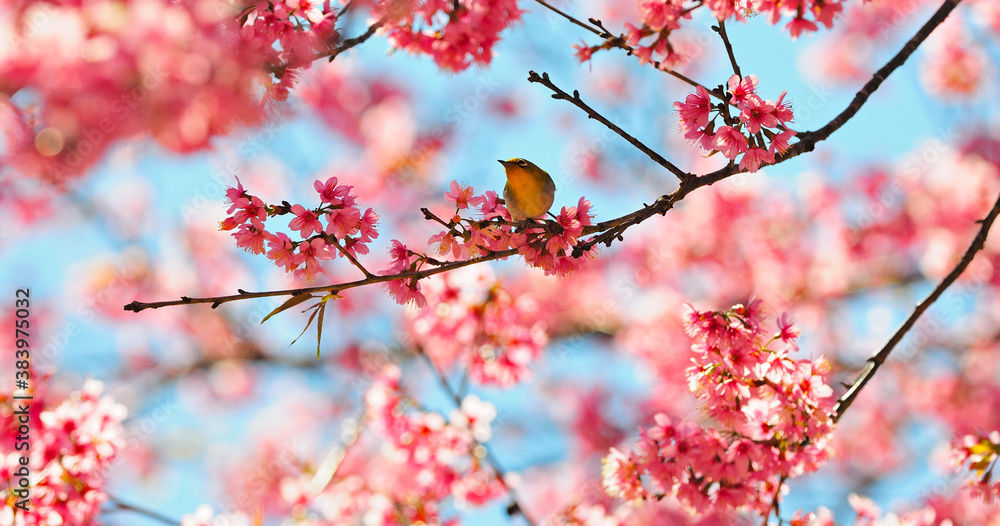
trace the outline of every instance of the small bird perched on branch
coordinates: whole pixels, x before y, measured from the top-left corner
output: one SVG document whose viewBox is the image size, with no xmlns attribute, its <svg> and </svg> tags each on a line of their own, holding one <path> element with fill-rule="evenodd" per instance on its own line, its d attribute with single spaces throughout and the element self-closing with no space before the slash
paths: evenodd
<svg viewBox="0 0 1000 526">
<path fill-rule="evenodd" d="M 507 179 L 503 192 L 506 207 L 509 211 L 513 221 L 519 221 L 530 218 L 535 218 L 548 212 L 554 201 L 555 185 L 549 174 L 526 159 L 520 158 L 513 158 L 506 161 L 498 160 L 504 167 Z"/>
</svg>

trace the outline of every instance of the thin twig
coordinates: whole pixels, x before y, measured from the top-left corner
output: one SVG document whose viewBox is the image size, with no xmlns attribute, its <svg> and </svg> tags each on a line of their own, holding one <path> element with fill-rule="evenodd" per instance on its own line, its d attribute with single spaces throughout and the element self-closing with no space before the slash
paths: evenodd
<svg viewBox="0 0 1000 526">
<path fill-rule="evenodd" d="M 632 46 L 628 44 L 624 36 L 613 36 L 603 25 L 600 20 L 590 18 L 589 21 L 596 26 L 602 29 L 605 33 L 603 36 L 608 44 L 626 51 L 629 56 L 636 55 L 635 50 Z M 694 87 L 705 86 L 668 67 L 660 61 L 654 60 L 649 60 L 649 64 L 656 69 L 665 73 Z M 723 101 L 722 97 L 709 90 L 712 95 Z"/>
<path fill-rule="evenodd" d="M 424 215 L 425 219 L 437 222 L 449 230 L 453 230 L 455 225 L 447 222 L 440 218 L 434 214 L 427 208 L 421 208 L 420 210 Z"/>
<path fill-rule="evenodd" d="M 171 306 L 195 304 L 212 304 L 213 309 L 224 303 L 254 298 L 289 296 L 319 292 L 337 293 L 341 291 L 368 285 L 398 280 L 420 279 L 452 270 L 484 262 L 512 256 L 517 254 L 517 249 L 510 249 L 467 260 L 446 263 L 438 267 L 416 271 L 410 271 L 393 274 L 378 275 L 360 280 L 338 284 L 260 292 L 248 292 L 238 288 L 238 294 L 222 296 L 197 298 L 183 296 L 178 300 L 146 303 L 134 301 L 123 307 L 127 311 L 140 312 L 146 309 L 153 309 Z"/>
<path fill-rule="evenodd" d="M 873 75 L 873 78 L 862 87 L 845 110 L 826 125 L 816 131 L 798 134 L 799 141 L 782 154 L 776 156 L 775 165 L 815 149 L 816 144 L 825 140 L 836 131 L 865 104 L 868 98 L 892 72 L 901 67 L 917 48 L 948 15 L 961 0 L 946 0 L 943 4 L 904 46 L 901 50 Z M 621 239 L 621 235 L 624 230 L 656 214 L 664 214 L 689 193 L 695 189 L 713 184 L 743 171 L 734 162 L 714 172 L 683 181 L 674 193 L 662 196 L 653 204 L 619 218 L 597 224 L 592 230 L 585 229 L 585 235 L 594 231 L 605 232 L 574 247 L 574 255 L 578 256 L 597 244 L 604 244 L 608 246 L 616 239 Z"/>
<path fill-rule="evenodd" d="M 779 480 L 773 496 L 771 505 L 768 509 L 763 519 L 762 526 L 767 526 L 771 511 L 774 510 L 777 519 L 781 524 L 780 511 L 780 507 L 778 500 L 782 486 L 787 477 L 786 475 L 782 475 Z"/>
<path fill-rule="evenodd" d="M 619 48 L 624 50 L 630 55 L 634 54 L 634 50 L 621 35 L 614 35 L 603 26 L 600 21 L 593 18 L 587 20 L 593 25 L 587 25 L 574 17 L 556 8 L 543 0 L 534 0 L 539 4 L 551 10 L 561 16 L 565 18 L 572 23 L 593 33 L 604 40 L 611 47 Z M 655 68 L 684 82 L 694 87 L 698 87 L 703 85 L 671 69 L 663 67 L 660 61 L 651 60 L 649 63 Z M 712 95 L 722 99 L 717 94 L 713 93 L 709 90 Z"/>
<path fill-rule="evenodd" d="M 586 24 L 562 11 L 543 0 L 534 0 L 539 4 L 547 8 L 565 18 L 572 23 L 589 31 L 602 38 L 606 38 L 606 33 Z"/>
<path fill-rule="evenodd" d="M 150 518 L 168 525 L 175 526 L 179 525 L 180 521 L 147 509 L 123 502 L 120 499 L 109 496 L 108 502 L 113 505 L 115 510 L 119 510 L 133 512 Z"/>
<path fill-rule="evenodd" d="M 340 10 L 336 15 L 336 19 L 338 19 L 338 20 L 345 14 L 353 7 L 354 0 L 349 0 Z"/>
<path fill-rule="evenodd" d="M 491 466 L 496 476 L 497 481 L 506 489 L 508 494 L 512 501 L 512 505 L 508 507 L 508 513 L 515 511 L 520 514 L 529 525 L 533 526 L 536 524 L 521 505 L 515 492 L 507 483 L 505 479 L 505 472 L 501 467 L 486 445 L 476 440 L 473 440 L 474 444 L 482 447 L 485 452 L 485 459 Z M 418 347 L 416 351 L 425 358 L 429 366 L 433 371 L 441 386 L 447 393 L 457 407 L 461 409 L 462 399 L 451 387 L 448 383 L 442 370 L 437 367 L 433 360 L 422 348 Z"/>
<path fill-rule="evenodd" d="M 342 255 L 348 259 L 353 265 L 363 272 L 366 278 L 372 278 L 376 276 L 367 270 L 346 248 L 342 246 L 336 238 L 333 238 L 332 244 L 340 251 Z"/>
<path fill-rule="evenodd" d="M 814 132 L 810 132 L 808 138 L 814 142 L 822 140 L 828 137 L 842 126 L 857 113 L 867 100 L 879 87 L 884 80 L 896 69 L 901 66 L 918 47 L 933 31 L 936 27 L 942 23 L 962 0 L 945 0 L 941 6 L 931 17 L 901 49 L 898 53 L 873 75 L 871 79 L 860 89 L 848 107 L 827 124 Z M 801 135 L 799 140 L 805 140 Z"/>
<path fill-rule="evenodd" d="M 381 18 L 370 26 L 368 28 L 365 33 L 353 38 L 343 40 L 339 45 L 330 52 L 329 57 L 329 61 L 331 62 L 340 54 L 366 41 L 378 31 L 389 19 L 388 15 Z"/>
<path fill-rule="evenodd" d="M 648 156 L 655 162 L 659 164 L 675 175 L 679 179 L 683 181 L 693 177 L 693 174 L 686 173 L 671 163 L 662 156 L 623 130 L 582 101 L 577 90 L 571 95 L 562 90 L 550 81 L 548 74 L 544 72 L 540 75 L 533 71 L 529 71 L 528 81 L 542 84 L 554 92 L 552 98 L 566 100 L 586 112 L 589 118 L 596 120 L 615 132 Z"/>
<path fill-rule="evenodd" d="M 734 54 L 733 48 L 727 34 L 724 21 L 720 20 L 718 26 L 712 28 L 717 31 L 723 42 L 728 55 L 735 74 L 741 79 L 743 78 Z"/>
<path fill-rule="evenodd" d="M 980 229 L 958 264 L 951 271 L 924 300 L 917 304 L 914 310 L 882 348 L 868 359 L 865 367 L 851 385 L 847 392 L 839 398 L 832 412 L 834 422 L 838 421 L 842 415 L 850 406 L 861 390 L 884 362 L 894 348 L 911 328 L 917 320 L 963 272 L 973 260 L 976 253 L 982 250 L 990 229 L 1000 211 L 1000 195 L 987 216 L 980 221 L 981 225 Z"/>
</svg>

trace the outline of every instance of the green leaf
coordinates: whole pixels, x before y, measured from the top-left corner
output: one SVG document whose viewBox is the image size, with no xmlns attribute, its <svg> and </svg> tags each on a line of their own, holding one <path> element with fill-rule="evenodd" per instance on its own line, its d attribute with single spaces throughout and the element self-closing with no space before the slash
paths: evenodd
<svg viewBox="0 0 1000 526">
<path fill-rule="evenodd" d="M 325 310 L 326 302 L 329 298 L 324 298 L 321 306 L 318 311 L 319 315 L 317 330 L 317 360 L 321 359 L 320 358 L 320 348 L 323 326 L 323 319 L 325 314 Z"/>
<path fill-rule="evenodd" d="M 316 317 L 319 310 L 315 310 L 310 317 L 302 331 L 290 344 L 290 346 L 295 344 L 300 337 L 304 334 L 311 324 Z"/>
<path fill-rule="evenodd" d="M 274 315 L 300 304 L 314 297 L 312 294 L 300 294 L 294 296 L 272 311 L 266 316 L 261 320 L 261 325 Z"/>
</svg>

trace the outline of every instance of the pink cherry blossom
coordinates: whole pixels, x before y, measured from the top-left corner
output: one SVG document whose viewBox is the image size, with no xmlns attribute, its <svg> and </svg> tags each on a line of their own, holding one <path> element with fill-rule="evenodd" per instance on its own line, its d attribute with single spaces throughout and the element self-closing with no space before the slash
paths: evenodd
<svg viewBox="0 0 1000 526">
<path fill-rule="evenodd" d="M 1000 459 L 1000 431 L 994 430 L 989 432 L 981 431 L 952 440 L 950 450 L 949 461 L 954 471 L 961 473 L 967 471 L 972 475 L 965 484 L 966 490 L 972 498 L 979 499 L 987 503 L 996 502 L 1000 497 L 1000 481 L 995 481 L 994 471 Z"/>
<path fill-rule="evenodd" d="M 794 116 L 790 102 L 785 102 L 784 100 L 787 94 L 786 90 L 782 92 L 774 104 L 774 114 L 780 124 L 784 125 L 793 120 Z"/>
<path fill-rule="evenodd" d="M 391 46 L 414 53 L 428 54 L 440 68 L 459 72 L 473 64 L 482 65 L 491 63 L 493 46 L 499 41 L 501 32 L 511 25 L 519 21 L 523 12 L 514 0 L 462 0 L 458 2 L 444 2 L 428 0 L 419 0 L 407 3 L 407 9 L 401 9 L 393 1 L 382 0 L 375 2 L 372 12 L 374 17 L 388 17 L 384 27 Z"/>
<path fill-rule="evenodd" d="M 754 95 L 748 95 L 740 104 L 741 110 L 740 121 L 747 125 L 747 130 L 752 134 L 758 133 L 762 127 L 773 128 L 778 124 L 778 120 L 775 116 L 775 106 L 773 102 L 769 101 L 765 101 Z"/>
<path fill-rule="evenodd" d="M 311 282 L 317 274 L 326 273 L 319 263 L 320 259 L 330 259 L 332 256 L 330 250 L 324 240 L 320 238 L 314 238 L 309 241 L 298 244 L 298 251 L 294 257 L 295 264 L 298 268 L 294 271 L 295 278 L 304 281 Z"/>
<path fill-rule="evenodd" d="M 727 158 L 734 159 L 739 155 L 747 151 L 748 147 L 748 142 L 746 136 L 738 130 L 729 126 L 722 126 L 716 131 L 713 141 L 713 147 L 721 152 Z"/>
<path fill-rule="evenodd" d="M 266 238 L 269 249 L 267 253 L 267 257 L 275 262 L 276 265 L 287 268 L 285 270 L 292 270 L 299 264 L 295 262 L 295 245 L 289 237 L 283 233 L 267 234 Z"/>
<path fill-rule="evenodd" d="M 606 492 L 611 496 L 635 503 L 647 499 L 647 493 L 641 482 L 639 470 L 634 462 L 615 448 L 611 448 L 608 456 L 602 460 L 602 483 Z"/>
<path fill-rule="evenodd" d="M 336 205 L 342 205 L 344 198 L 351 192 L 352 186 L 338 184 L 339 181 L 337 177 L 330 177 L 325 183 L 318 180 L 314 181 L 314 188 L 320 194 L 321 202 Z"/>
<path fill-rule="evenodd" d="M 360 231 L 361 225 L 361 213 L 359 209 L 354 207 L 330 210 L 325 216 L 328 223 L 324 231 L 328 234 L 334 236 L 339 239 L 343 239 L 348 236 L 356 234 Z"/>
<path fill-rule="evenodd" d="M 847 498 L 848 502 L 858 515 L 858 519 L 863 519 L 874 520 L 880 518 L 882 511 L 871 499 L 852 493 Z"/>
<path fill-rule="evenodd" d="M 482 424 L 488 425 L 488 405 L 475 398 L 465 398 L 470 402 L 462 404 L 465 417 L 452 419 L 451 423 L 438 413 L 419 410 L 407 410 L 399 383 L 400 372 L 397 366 L 389 366 L 384 369 L 365 395 L 367 411 L 372 420 L 371 429 L 385 441 L 391 463 L 404 466 L 408 472 L 420 474 L 410 478 L 405 490 L 401 488 L 395 491 L 406 491 L 432 502 L 448 496 L 455 496 L 459 505 L 487 503 L 503 494 L 503 486 L 489 468 L 468 460 L 477 444 L 474 434 L 476 425 L 470 426 L 470 416 L 473 420 L 482 419 Z"/>
<path fill-rule="evenodd" d="M 337 178 L 331 177 L 324 183 L 315 180 L 314 185 L 322 201 L 319 208 L 313 209 L 297 204 L 268 205 L 257 197 L 249 194 L 238 180 L 238 187 L 227 190 L 227 197 L 231 202 L 229 213 L 237 212 L 223 221 L 219 227 L 223 230 L 239 229 L 231 235 L 237 240 L 237 246 L 256 254 L 264 253 L 264 242 L 268 243 L 267 256 L 287 272 L 292 272 L 296 278 L 308 281 L 323 271 L 320 262 L 341 255 L 342 251 L 332 245 L 336 244 L 353 257 L 369 254 L 368 244 L 378 237 L 377 224 L 379 215 L 370 207 L 362 214 L 356 203 L 356 196 L 350 193 L 352 186 L 339 184 Z M 302 240 L 295 240 L 283 233 L 273 233 L 266 230 L 264 223 L 268 218 L 268 213 L 274 216 L 289 214 L 295 215 L 288 225 Z"/>
<path fill-rule="evenodd" d="M 758 171 L 761 166 L 774 163 L 774 155 L 766 149 L 754 147 L 750 147 L 745 153 L 739 164 L 739 169 L 747 171 L 751 173 Z"/>
<path fill-rule="evenodd" d="M 126 447 L 122 425 L 127 413 L 125 406 L 114 402 L 109 396 L 102 396 L 104 383 L 94 380 L 86 380 L 81 391 L 75 392 L 53 408 L 48 408 L 41 412 L 31 429 L 31 447 L 25 456 L 32 475 L 32 484 L 25 510 L 11 506 L 7 507 L 6 519 L 11 524 L 93 524 L 97 522 L 101 506 L 109 497 L 104 490 L 106 476 L 113 462 Z M 23 466 L 20 460 L 22 454 L 13 452 L 12 447 L 11 454 L 0 457 L 0 473 L 3 485 L 16 480 L 14 473 Z M 17 429 L 18 405 L 9 404 L 2 413 L 4 429 Z M 15 496 L 5 488 L 8 500 Z M 36 407 L 40 400 L 29 404 Z"/>
<path fill-rule="evenodd" d="M 548 339 L 543 326 L 537 319 L 537 305 L 528 294 L 514 298 L 488 269 L 468 267 L 447 274 L 434 276 L 424 281 L 423 291 L 429 308 L 408 313 L 409 327 L 413 339 L 440 367 L 447 368 L 457 363 L 469 367 L 470 377 L 477 382 L 508 387 L 531 376 L 531 366 L 540 357 Z"/>
<path fill-rule="evenodd" d="M 454 258 L 458 259 L 462 256 L 463 250 L 462 244 L 457 241 L 454 236 L 447 232 L 442 232 L 432 236 L 428 240 L 428 245 L 437 246 L 436 253 L 441 256 L 446 256 L 450 254 Z"/>
<path fill-rule="evenodd" d="M 772 138 L 768 150 L 772 157 L 787 151 L 790 146 L 789 142 L 791 138 L 797 135 L 797 132 L 789 130 L 777 134 Z"/>
<path fill-rule="evenodd" d="M 450 192 L 446 193 L 445 197 L 448 202 L 454 203 L 459 210 L 468 208 L 471 206 L 479 206 L 486 200 L 480 196 L 474 196 L 474 189 L 470 186 L 465 186 L 461 185 L 455 181 L 450 182 Z"/>
<path fill-rule="evenodd" d="M 585 62 L 590 60 L 596 48 L 589 46 L 584 40 L 579 44 L 573 44 L 573 48 L 576 50 L 574 55 L 580 63 Z"/>
<path fill-rule="evenodd" d="M 692 126 L 703 127 L 708 124 L 709 115 L 712 108 L 709 93 L 704 87 L 699 85 L 696 90 L 696 93 L 688 94 L 684 103 L 678 102 L 674 102 L 674 108 L 678 113 L 682 123 L 688 123 Z"/>
<path fill-rule="evenodd" d="M 472 436 L 475 440 L 481 443 L 489 441 L 492 435 L 491 423 L 497 416 L 497 409 L 492 403 L 481 400 L 477 395 L 468 395 L 462 401 L 461 406 L 452 412 L 449 420 L 452 426 L 469 429 Z"/>
<path fill-rule="evenodd" d="M 307 237 L 315 233 L 323 233 L 323 227 L 315 211 L 306 208 L 301 205 L 297 204 L 291 207 L 291 211 L 296 217 L 289 222 L 289 228 L 298 231 L 303 238 Z"/>
<path fill-rule="evenodd" d="M 264 254 L 264 242 L 266 241 L 268 233 L 257 221 L 256 224 L 241 224 L 238 230 L 233 235 L 236 240 L 236 245 L 244 250 L 253 254 Z"/>
<path fill-rule="evenodd" d="M 20 91 L 32 91 L 40 105 L 37 112 L 11 105 L 22 132 L 7 145 L 8 161 L 25 172 L 36 172 L 49 181 L 62 181 L 81 173 L 101 159 L 106 150 L 121 139 L 147 135 L 169 150 L 184 152 L 207 148 L 212 137 L 226 134 L 237 127 L 259 123 L 263 117 L 258 93 L 267 58 L 244 51 L 235 10 L 223 3 L 182 0 L 175 2 L 123 2 L 115 12 L 115 23 L 108 23 L 109 15 L 98 6 L 76 2 L 15 2 L 8 4 L 1 21 L 13 44 L 0 51 L 0 78 L 4 79 L 3 93 L 8 97 Z M 36 25 L 39 15 L 51 23 Z"/>
<path fill-rule="evenodd" d="M 797 339 L 800 335 L 800 331 L 791 319 L 786 313 L 782 313 L 777 322 L 779 330 L 778 336 L 782 341 L 791 346 L 794 350 L 798 350 Z"/>
<path fill-rule="evenodd" d="M 814 22 L 801 17 L 795 17 L 785 26 L 793 40 L 797 40 L 803 32 L 815 32 L 818 28 Z"/>
<path fill-rule="evenodd" d="M 360 241 L 364 243 L 368 243 L 379 236 L 376 226 L 379 219 L 377 214 L 372 208 L 368 208 L 362 216 L 359 225 Z"/>
<path fill-rule="evenodd" d="M 688 305 L 684 318 L 686 330 L 695 339 L 693 365 L 686 370 L 688 384 L 721 429 L 703 427 L 694 422 L 675 422 L 665 415 L 656 415 L 654 426 L 640 430 L 639 440 L 632 454 L 627 456 L 612 448 L 604 461 L 603 480 L 608 495 L 624 499 L 644 499 L 649 487 L 674 496 L 701 514 L 714 509 L 748 507 L 768 510 L 778 479 L 817 469 L 829 456 L 827 441 L 833 427 L 829 414 L 833 404 L 832 391 L 823 379 L 829 367 L 813 366 L 812 362 L 791 360 L 782 350 L 770 350 L 762 325 L 764 318 L 760 300 L 751 299 L 747 305 L 735 305 L 727 312 L 700 312 Z"/>
<path fill-rule="evenodd" d="M 404 305 L 411 303 L 418 307 L 422 308 L 427 304 L 426 299 L 420 291 L 420 285 L 418 281 L 414 280 L 393 280 L 385 283 L 385 287 L 389 295 L 399 304 Z"/>
<path fill-rule="evenodd" d="M 758 79 L 756 75 L 749 75 L 742 78 L 734 74 L 728 79 L 728 88 L 731 95 L 730 99 L 732 103 L 740 104 L 744 103 L 755 91 L 758 84 Z"/>
<path fill-rule="evenodd" d="M 486 192 L 483 196 L 483 200 L 480 206 L 480 211 L 482 214 L 482 219 L 487 220 L 493 219 L 498 217 L 510 219 L 509 213 L 504 206 L 498 203 L 499 197 L 497 193 L 491 190 Z"/>
</svg>

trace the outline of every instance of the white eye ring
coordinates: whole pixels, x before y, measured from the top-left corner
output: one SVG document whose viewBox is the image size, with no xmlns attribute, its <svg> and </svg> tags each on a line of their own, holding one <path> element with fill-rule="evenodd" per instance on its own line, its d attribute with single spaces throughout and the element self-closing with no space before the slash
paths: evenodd
<svg viewBox="0 0 1000 526">
<path fill-rule="evenodd" d="M 518 161 L 518 165 L 522 167 L 527 167 L 527 161 L 523 159 L 522 159 Z"/>
</svg>

